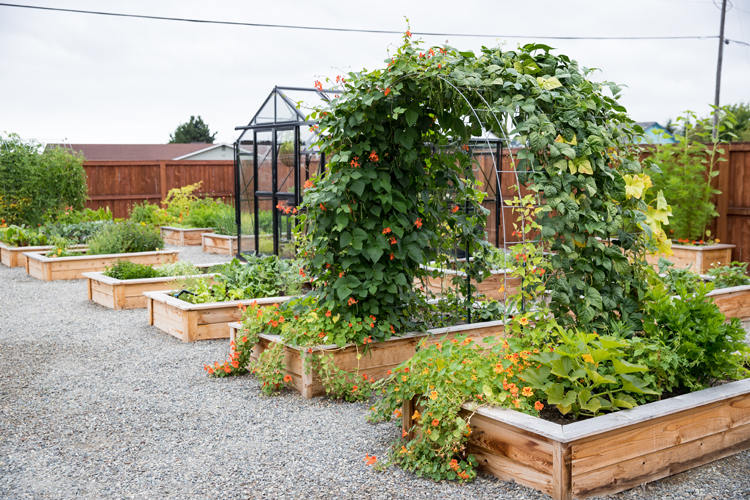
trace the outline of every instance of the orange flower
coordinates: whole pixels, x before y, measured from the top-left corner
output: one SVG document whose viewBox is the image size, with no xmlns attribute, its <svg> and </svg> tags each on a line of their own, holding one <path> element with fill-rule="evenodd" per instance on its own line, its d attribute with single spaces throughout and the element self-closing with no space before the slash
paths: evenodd
<svg viewBox="0 0 750 500">
<path fill-rule="evenodd" d="M 531 397 L 533 394 L 533 390 L 529 387 L 524 387 L 522 391 L 522 395 L 526 397 Z"/>
<path fill-rule="evenodd" d="M 407 436 L 408 434 L 409 433 L 405 430 L 402 430 L 402 438 Z"/>
<path fill-rule="evenodd" d="M 396 409 L 394 412 L 394 414 L 396 418 L 400 418 L 402 414 L 400 409 Z"/>
<path fill-rule="evenodd" d="M 305 277 L 303 276 L 307 276 L 306 275 L 303 268 L 300 268 L 299 273 L 299 275 Z"/>
<path fill-rule="evenodd" d="M 544 407 L 544 406 L 540 401 L 536 401 L 538 402 L 535 402 L 534 407 L 537 411 L 541 411 Z"/>
<path fill-rule="evenodd" d="M 395 237 L 391 237 L 389 241 L 391 245 L 393 245 L 397 243 L 397 241 Z"/>
<path fill-rule="evenodd" d="M 529 318 L 523 317 L 519 319 L 519 323 L 522 325 L 528 325 L 529 322 L 528 319 Z"/>
<path fill-rule="evenodd" d="M 391 253 L 390 256 L 390 260 L 394 260 L 395 257 L 393 253 Z"/>
<path fill-rule="evenodd" d="M 332 314 L 332 313 L 330 310 L 326 312 L 325 315 L 326 317 L 330 317 Z"/>
<path fill-rule="evenodd" d="M 390 227 L 387 227 L 383 229 L 382 234 L 386 235 L 387 234 L 391 233 L 391 231 Z"/>
<path fill-rule="evenodd" d="M 231 368 L 230 370 L 229 366 L 225 365 L 223 369 L 224 369 L 225 373 L 229 373 L 231 372 Z"/>
<path fill-rule="evenodd" d="M 411 37 L 412 35 L 412 33 L 408 30 L 407 29 L 406 35 L 407 37 Z"/>
<path fill-rule="evenodd" d="M 389 377 L 392 373 L 392 372 L 389 368 L 389 370 L 387 370 L 387 374 Z"/>
<path fill-rule="evenodd" d="M 411 418 L 414 420 L 419 419 L 421 415 L 420 414 L 419 412 L 415 410 L 415 411 Z"/>
<path fill-rule="evenodd" d="M 421 218 L 417 218 L 415 225 L 417 228 L 421 228 L 422 224 L 422 222 Z"/>
<path fill-rule="evenodd" d="M 283 380 L 287 383 L 291 381 L 292 381 L 292 379 L 291 375 L 287 374 L 288 375 L 285 375 Z"/>
<path fill-rule="evenodd" d="M 433 426 L 438 426 L 439 424 L 439 420 L 437 419 L 433 419 L 433 421 L 431 422 Z"/>
<path fill-rule="evenodd" d="M 437 391 L 432 391 L 430 394 L 430 399 L 435 400 L 437 399 L 438 395 Z"/>
<path fill-rule="evenodd" d="M 325 337 L 326 333 L 325 335 L 325 332 L 322 332 L 318 334 L 318 337 L 322 338 Z"/>
<path fill-rule="evenodd" d="M 239 368 L 239 364 L 238 361 L 234 360 L 236 361 L 232 361 L 231 365 L 235 368 Z"/>
<path fill-rule="evenodd" d="M 319 204 L 320 209 L 324 211 L 326 211 L 326 210 L 325 206 L 321 203 L 322 204 Z"/>
<path fill-rule="evenodd" d="M 384 96 L 387 96 L 390 92 L 390 88 L 386 88 L 384 91 Z"/>
<path fill-rule="evenodd" d="M 375 324 L 371 322 L 370 325 L 371 329 L 372 328 L 376 325 Z"/>
<path fill-rule="evenodd" d="M 366 456 L 364 460 L 366 464 L 366 465 L 370 466 L 374 464 L 376 461 L 377 460 L 376 456 L 370 456 L 366 454 Z"/>
<path fill-rule="evenodd" d="M 519 408 L 520 406 L 520 400 L 516 399 L 515 400 L 514 398 L 513 403 L 516 408 Z"/>
<path fill-rule="evenodd" d="M 314 183 L 310 180 L 309 179 L 305 182 L 304 187 L 306 189 L 308 189 L 314 186 Z"/>
<path fill-rule="evenodd" d="M 514 396 L 516 396 L 517 395 L 519 391 L 518 387 L 513 387 L 510 389 L 510 393 Z"/>
<path fill-rule="evenodd" d="M 454 470 L 454 471 L 458 469 L 459 466 L 457 461 L 456 459 L 452 459 L 450 462 L 450 468 Z"/>
<path fill-rule="evenodd" d="M 214 369 L 211 367 L 207 367 L 207 370 L 209 374 L 213 374 L 214 373 Z"/>
<path fill-rule="evenodd" d="M 453 213 L 456 213 L 459 209 L 460 207 L 457 205 L 455 205 L 452 210 Z"/>
<path fill-rule="evenodd" d="M 378 156 L 374 150 L 370 153 L 369 158 L 370 160 L 374 162 L 376 162 L 379 160 Z"/>
<path fill-rule="evenodd" d="M 277 322 L 279 321 L 272 321 L 272 325 L 273 327 L 277 327 L 279 323 Z"/>
<path fill-rule="evenodd" d="M 315 88 L 319 90 L 320 91 L 324 90 L 323 89 L 322 85 L 320 81 L 316 80 L 314 84 Z"/>
</svg>

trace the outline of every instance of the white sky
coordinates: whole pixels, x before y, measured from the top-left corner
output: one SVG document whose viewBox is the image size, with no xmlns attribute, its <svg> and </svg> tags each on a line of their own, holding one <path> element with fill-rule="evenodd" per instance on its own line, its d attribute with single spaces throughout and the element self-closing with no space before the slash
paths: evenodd
<svg viewBox="0 0 750 500">
<path fill-rule="evenodd" d="M 317 78 L 383 65 L 389 45 L 400 43 L 400 35 L 378 35 L 210 25 L 41 11 L 0 6 L 0 132 L 13 132 L 45 142 L 100 143 L 165 143 L 178 124 L 187 121 L 190 115 L 201 115 L 220 141 L 231 142 L 238 136 L 233 127 L 247 123 L 275 84 L 310 87 Z M 709 0 L 516 0 L 350 1 L 122 0 L 15 0 L 22 4 L 152 15 L 260 23 L 397 30 L 406 31 L 404 15 L 410 18 L 412 31 L 451 33 L 480 33 L 530 36 L 524 39 L 507 39 L 507 46 L 536 41 L 547 43 L 585 66 L 602 69 L 594 78 L 628 85 L 622 102 L 635 120 L 664 122 L 688 108 L 706 116 L 713 102 L 718 40 L 634 41 L 542 41 L 533 36 L 636 36 L 719 35 L 720 10 Z M 725 46 L 722 82 L 722 105 L 750 100 L 750 48 L 731 43 Z M 727 13 L 725 37 L 750 42 L 750 0 L 732 0 L 734 7 Z M 463 50 L 495 45 L 504 38 L 424 37 L 430 45 L 445 42 Z"/>
</svg>

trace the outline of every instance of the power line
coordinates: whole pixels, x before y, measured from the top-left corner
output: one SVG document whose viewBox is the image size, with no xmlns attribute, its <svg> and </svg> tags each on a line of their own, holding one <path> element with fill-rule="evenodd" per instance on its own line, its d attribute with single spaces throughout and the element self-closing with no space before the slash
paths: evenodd
<svg viewBox="0 0 750 500">
<path fill-rule="evenodd" d="M 374 30 L 347 28 L 321 27 L 272 24 L 237 22 L 157 16 L 71 9 L 3 3 L 0 6 L 40 10 L 83 14 L 167 21 L 189 22 L 193 23 L 272 28 L 307 30 L 338 32 L 382 34 L 403 34 L 403 31 L 387 30 Z M 630 37 L 560 36 L 493 35 L 483 34 L 449 33 L 411 32 L 415 35 L 432 36 L 493 38 L 522 38 L 556 40 L 676 40 L 693 39 L 706 40 L 720 38 L 716 35 L 696 36 L 634 36 Z M 735 43 L 743 43 L 731 41 Z"/>
</svg>

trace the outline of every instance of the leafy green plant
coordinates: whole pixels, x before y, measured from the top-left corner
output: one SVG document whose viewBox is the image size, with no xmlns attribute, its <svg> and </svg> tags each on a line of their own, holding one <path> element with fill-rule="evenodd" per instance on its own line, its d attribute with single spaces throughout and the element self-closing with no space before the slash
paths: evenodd
<svg viewBox="0 0 750 500">
<path fill-rule="evenodd" d="M 651 160 L 658 165 L 663 174 L 652 176 L 655 188 L 663 191 L 669 205 L 680 208 L 672 216 L 670 236 L 675 239 L 691 241 L 709 239 L 711 233 L 706 229 L 710 223 L 718 214 L 712 200 L 715 195 L 721 193 L 711 185 L 711 181 L 719 174 L 718 163 L 728 159 L 723 156 L 724 150 L 712 135 L 712 117 L 699 119 L 693 111 L 687 111 L 676 120 L 684 124 L 684 132 L 675 134 L 676 143 L 656 144 Z M 726 108 L 712 110 L 712 116 L 718 113 L 720 117 L 719 129 L 722 133 L 733 125 L 733 115 L 726 113 Z"/>
<path fill-rule="evenodd" d="M 87 188 L 86 175 L 83 167 L 84 157 L 59 147 L 44 147 L 36 141 L 25 141 L 15 134 L 0 137 L 0 218 L 9 224 L 36 226 L 42 224 L 44 214 L 66 206 L 81 211 L 87 198 Z"/>
<path fill-rule="evenodd" d="M 661 393 L 656 387 L 652 387 L 638 375 L 649 370 L 648 366 L 635 364 L 627 361 L 627 353 L 625 349 L 630 344 L 626 340 L 579 331 L 573 331 L 569 335 L 560 327 L 557 332 L 558 341 L 556 346 L 548 352 L 541 352 L 529 357 L 540 364 L 526 370 L 519 376 L 535 389 L 545 392 L 548 404 L 555 405 L 562 414 L 573 413 L 576 417 L 580 415 L 596 416 L 606 411 L 614 411 L 625 408 L 632 408 L 638 404 L 633 395 L 646 395 L 657 396 Z"/>
<path fill-rule="evenodd" d="M 192 303 L 202 303 L 299 294 L 303 280 L 299 273 L 299 262 L 281 259 L 277 256 L 257 257 L 248 256 L 248 263 L 241 263 L 238 259 L 234 259 L 217 270 L 213 279 L 216 283 L 210 284 L 206 279 L 198 279 L 185 288 L 192 294 L 183 294 L 180 298 Z"/>
<path fill-rule="evenodd" d="M 260 355 L 252 367 L 252 371 L 262 382 L 261 389 L 264 394 L 269 395 L 273 395 L 278 393 L 292 381 L 292 377 L 286 373 L 284 361 L 284 352 L 282 343 L 273 342 L 266 350 L 264 350 Z"/>
<path fill-rule="evenodd" d="M 708 271 L 708 275 L 714 278 L 713 283 L 715 288 L 725 288 L 746 285 L 750 285 L 750 277 L 747 273 L 747 263 L 733 261 L 729 265 L 714 268 Z"/>
<path fill-rule="evenodd" d="M 188 276 L 204 274 L 211 272 L 209 271 L 198 267 L 187 261 L 178 261 L 171 263 L 166 263 L 155 267 L 155 268 L 161 277 Z"/>
<path fill-rule="evenodd" d="M 152 265 L 140 264 L 118 259 L 111 266 L 107 266 L 103 272 L 104 275 L 115 279 L 126 280 L 151 278 L 160 277 L 160 273 Z"/>
<path fill-rule="evenodd" d="M 82 253 L 70 249 L 72 242 L 66 238 L 58 237 L 52 237 L 50 241 L 52 247 L 46 254 L 46 256 L 51 258 L 66 257 L 77 256 L 82 255 Z"/>
<path fill-rule="evenodd" d="M 143 223 L 154 226 L 164 226 L 175 222 L 176 220 L 169 212 L 155 204 L 151 204 L 144 200 L 141 204 L 134 204 L 131 209 L 130 214 L 130 220 L 136 223 Z"/>
<path fill-rule="evenodd" d="M 73 223 L 50 222 L 43 226 L 43 231 L 51 236 L 61 237 L 72 241 L 78 244 L 85 244 L 92 236 L 100 231 L 107 226 L 113 224 L 111 221 L 105 219 L 103 220 L 96 220 Z"/>
<path fill-rule="evenodd" d="M 700 276 L 690 270 L 690 266 L 681 269 L 673 268 L 674 264 L 663 257 L 660 257 L 658 263 L 659 274 L 663 276 L 663 280 L 668 289 L 673 293 L 677 293 L 678 288 L 683 287 L 688 293 L 694 293 L 697 291 L 699 284 L 703 282 Z"/>
<path fill-rule="evenodd" d="M 46 235 L 33 229 L 12 225 L 5 228 L 0 228 L 0 240 L 9 245 L 18 247 L 33 246 L 40 246 L 47 245 L 48 240 Z"/>
<path fill-rule="evenodd" d="M 174 188 L 169 191 L 166 198 L 163 202 L 168 213 L 180 223 L 189 215 L 191 206 L 198 198 L 193 193 L 200 189 L 201 182 L 177 188 Z"/>
<path fill-rule="evenodd" d="M 365 373 L 360 375 L 357 369 L 353 374 L 336 367 L 333 353 L 310 353 L 304 358 L 305 362 L 303 369 L 316 372 L 328 396 L 332 398 L 352 402 L 368 400 L 372 395 L 372 385 L 374 380 Z"/>
<path fill-rule="evenodd" d="M 672 298 L 673 292 L 655 278 L 644 309 L 650 321 L 644 322 L 644 336 L 672 349 L 679 356 L 680 366 L 674 372 L 674 387 L 681 390 L 691 391 L 703 389 L 713 380 L 736 379 L 748 376 L 748 371 L 743 365 L 744 359 L 750 352 L 750 347 L 744 342 L 745 332 L 737 318 L 733 318 L 728 321 L 710 297 L 705 296 L 713 287 L 709 284 L 699 284 L 694 292 L 683 286 L 678 286 L 676 290 L 678 297 Z"/>
<path fill-rule="evenodd" d="M 96 210 L 85 208 L 82 210 L 75 210 L 71 205 L 63 208 L 58 208 L 48 212 L 45 216 L 46 225 L 51 224 L 68 225 L 96 221 L 114 221 L 113 215 L 109 208 L 102 207 Z"/>
<path fill-rule="evenodd" d="M 227 220 L 233 220 L 235 211 L 233 206 L 228 205 L 217 199 L 206 198 L 195 200 L 191 202 L 188 215 L 183 219 L 183 223 L 189 227 L 204 228 L 216 228 L 220 222 L 226 226 Z"/>
<path fill-rule="evenodd" d="M 151 226 L 126 221 L 107 225 L 88 240 L 88 251 L 89 255 L 128 253 L 154 251 L 164 247 L 164 242 L 155 229 Z"/>
</svg>

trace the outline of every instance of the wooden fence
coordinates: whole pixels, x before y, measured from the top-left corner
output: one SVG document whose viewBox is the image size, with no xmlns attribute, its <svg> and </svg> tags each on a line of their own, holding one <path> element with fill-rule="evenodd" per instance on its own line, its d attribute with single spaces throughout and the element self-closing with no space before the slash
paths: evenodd
<svg viewBox="0 0 750 500">
<path fill-rule="evenodd" d="M 230 160 L 194 161 L 167 161 L 88 161 L 83 164 L 88 178 L 89 199 L 86 206 L 93 209 L 108 206 L 116 218 L 124 218 L 129 216 L 132 205 L 145 201 L 156 204 L 165 199 L 169 190 L 202 181 L 200 196 L 233 198 L 234 194 L 234 162 Z"/>
</svg>

